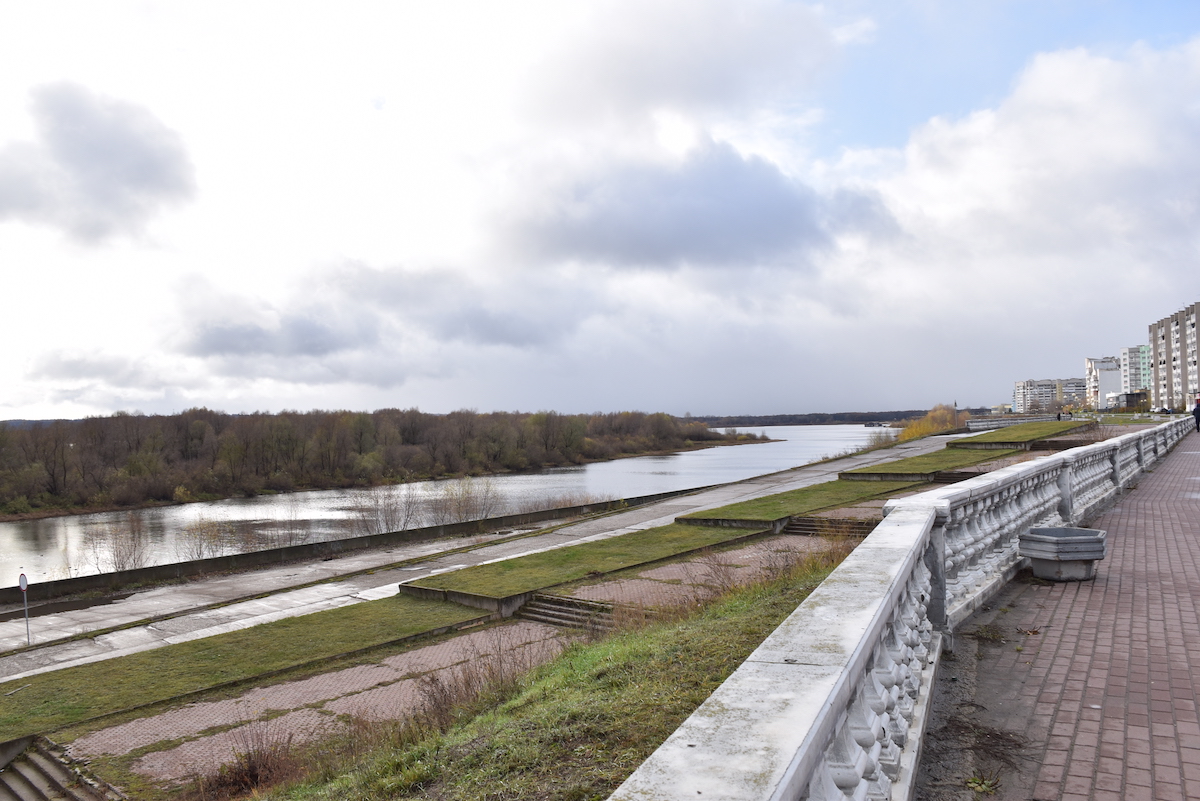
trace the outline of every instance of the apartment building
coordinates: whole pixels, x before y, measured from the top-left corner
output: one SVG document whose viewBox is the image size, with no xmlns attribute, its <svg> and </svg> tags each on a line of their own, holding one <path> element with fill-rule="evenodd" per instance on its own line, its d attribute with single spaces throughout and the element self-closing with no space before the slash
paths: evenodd
<svg viewBox="0 0 1200 801">
<path fill-rule="evenodd" d="M 1150 389 L 1153 380 L 1152 371 L 1152 348 L 1148 345 L 1140 345 L 1135 347 L 1121 348 L 1119 357 L 1121 368 L 1121 393 L 1128 394 Z"/>
<path fill-rule="evenodd" d="M 1156 408 L 1163 407 L 1182 409 L 1189 407 L 1200 392 L 1200 382 L 1197 375 L 1197 316 L 1200 311 L 1200 303 L 1195 303 L 1150 325 L 1149 330 L 1151 352 L 1151 405 Z"/>
<path fill-rule="evenodd" d="M 1015 382 L 1012 411 L 1019 414 L 1023 413 L 1056 411 L 1064 407 L 1082 405 L 1085 395 L 1086 385 L 1083 377 L 1082 378 L 1056 379 L 1028 380 Z"/>
<path fill-rule="evenodd" d="M 1118 357 L 1110 357 L 1085 358 L 1086 405 L 1093 409 L 1100 410 L 1109 408 L 1108 395 L 1121 393 L 1122 381 L 1121 363 Z"/>
</svg>

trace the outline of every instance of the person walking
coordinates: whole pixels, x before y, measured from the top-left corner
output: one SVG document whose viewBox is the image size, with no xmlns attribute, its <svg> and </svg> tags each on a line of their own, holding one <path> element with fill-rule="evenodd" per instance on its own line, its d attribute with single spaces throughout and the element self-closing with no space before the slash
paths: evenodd
<svg viewBox="0 0 1200 801">
<path fill-rule="evenodd" d="M 1198 395 L 1196 399 L 1195 407 L 1192 411 L 1192 414 L 1196 422 L 1197 432 L 1200 433 L 1200 395 Z"/>
</svg>

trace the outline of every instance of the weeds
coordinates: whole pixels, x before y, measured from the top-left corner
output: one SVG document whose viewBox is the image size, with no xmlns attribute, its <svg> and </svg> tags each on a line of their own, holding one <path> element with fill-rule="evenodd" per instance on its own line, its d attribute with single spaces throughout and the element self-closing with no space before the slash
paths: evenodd
<svg viewBox="0 0 1200 801">
<path fill-rule="evenodd" d="M 301 755 L 294 744 L 294 735 L 280 726 L 275 718 L 251 720 L 230 732 L 233 743 L 232 761 L 221 765 L 210 774 L 197 776 L 185 797 L 190 801 L 213 801 L 235 798 L 264 787 L 269 787 L 301 775 L 305 767 Z"/>
<path fill-rule="evenodd" d="M 1004 642 L 1004 635 L 1000 628 L 991 624 L 984 624 L 977 627 L 973 632 L 967 633 L 967 636 L 972 636 L 979 642 L 997 643 Z"/>
<path fill-rule="evenodd" d="M 477 713 L 510 697 L 520 685 L 522 678 L 535 667 L 546 662 L 561 649 L 557 640 L 546 640 L 511 648 L 504 642 L 504 627 L 492 629 L 490 644 L 486 650 L 473 646 L 466 659 L 453 667 L 424 674 L 417 680 L 421 700 L 414 718 L 419 725 L 427 730 L 443 731 L 463 716 Z"/>
<path fill-rule="evenodd" d="M 994 794 L 1000 787 L 1000 783 L 999 773 L 989 775 L 985 775 L 979 774 L 972 776 L 966 780 L 967 787 L 974 792 L 987 795 Z"/>
</svg>

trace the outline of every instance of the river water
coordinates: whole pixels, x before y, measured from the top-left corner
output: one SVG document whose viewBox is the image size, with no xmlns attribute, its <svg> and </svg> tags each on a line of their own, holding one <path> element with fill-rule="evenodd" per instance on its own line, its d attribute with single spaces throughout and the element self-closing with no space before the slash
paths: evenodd
<svg viewBox="0 0 1200 801">
<path fill-rule="evenodd" d="M 369 507 L 373 497 L 370 490 L 321 490 L 186 504 L 131 512 L 111 512 L 0 524 L 0 586 L 16 585 L 19 574 L 25 572 L 31 583 L 134 566 L 160 564 L 297 543 L 341 538 L 371 531 L 364 508 Z M 784 470 L 859 448 L 879 429 L 848 425 L 826 426 L 785 426 L 738 429 L 752 433 L 763 433 L 777 441 L 706 449 L 663 456 L 638 457 L 517 475 L 496 476 L 467 482 L 443 481 L 418 482 L 393 491 L 412 494 L 410 528 L 439 522 L 437 504 L 453 496 L 471 495 L 476 508 L 486 507 L 490 515 L 646 495 L 724 483 Z M 131 529 L 139 535 L 130 540 Z"/>
</svg>

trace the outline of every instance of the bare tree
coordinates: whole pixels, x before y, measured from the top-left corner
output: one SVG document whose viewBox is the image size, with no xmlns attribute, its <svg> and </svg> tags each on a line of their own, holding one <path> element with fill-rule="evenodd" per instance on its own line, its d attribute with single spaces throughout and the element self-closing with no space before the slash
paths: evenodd
<svg viewBox="0 0 1200 801">
<path fill-rule="evenodd" d="M 362 536 L 408 530 L 417 519 L 420 505 L 420 498 L 409 484 L 373 487 L 363 492 L 363 499 L 355 509 L 352 528 L 356 536 Z"/>
<path fill-rule="evenodd" d="M 430 518 L 435 525 L 444 525 L 472 520 L 479 520 L 498 515 L 502 512 L 504 504 L 501 495 L 490 478 L 479 479 L 465 476 L 456 480 L 443 483 L 439 494 L 430 500 Z"/>
<path fill-rule="evenodd" d="M 231 535 L 227 524 L 201 516 L 186 526 L 176 535 L 175 548 L 177 556 L 185 561 L 196 561 L 217 556 L 222 553 Z"/>
<path fill-rule="evenodd" d="M 151 542 L 140 513 L 131 512 L 126 514 L 124 522 L 110 521 L 90 526 L 83 531 L 83 546 L 87 558 L 99 572 L 115 572 L 145 567 L 149 560 Z"/>
</svg>

